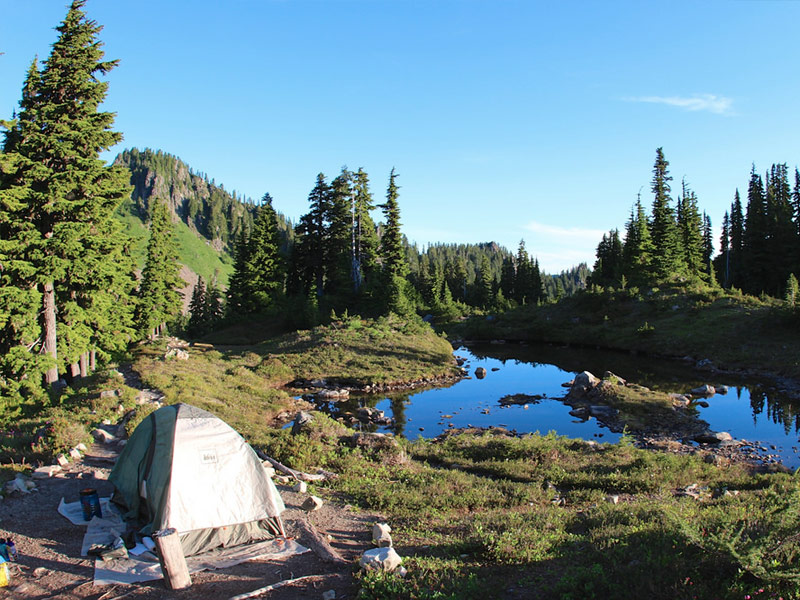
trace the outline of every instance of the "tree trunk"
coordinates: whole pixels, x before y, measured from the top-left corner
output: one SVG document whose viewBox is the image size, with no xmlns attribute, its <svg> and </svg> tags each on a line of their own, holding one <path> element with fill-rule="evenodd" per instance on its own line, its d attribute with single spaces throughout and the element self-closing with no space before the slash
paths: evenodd
<svg viewBox="0 0 800 600">
<path fill-rule="evenodd" d="M 80 376 L 83 378 L 87 377 L 88 373 L 88 351 L 82 354 L 80 358 Z"/>
<path fill-rule="evenodd" d="M 96 368 L 96 351 L 97 350 L 93 349 L 90 351 L 89 358 L 89 371 L 94 372 Z"/>
<path fill-rule="evenodd" d="M 70 374 L 72 378 L 73 382 L 80 378 L 80 368 L 78 362 L 70 364 L 69 369 L 70 367 Z"/>
<path fill-rule="evenodd" d="M 43 352 L 52 358 L 54 364 L 45 372 L 45 380 L 46 384 L 51 386 L 57 382 L 58 378 L 57 355 L 56 314 L 54 286 L 52 282 L 46 282 L 43 286 L 43 333 L 44 341 Z"/>
</svg>

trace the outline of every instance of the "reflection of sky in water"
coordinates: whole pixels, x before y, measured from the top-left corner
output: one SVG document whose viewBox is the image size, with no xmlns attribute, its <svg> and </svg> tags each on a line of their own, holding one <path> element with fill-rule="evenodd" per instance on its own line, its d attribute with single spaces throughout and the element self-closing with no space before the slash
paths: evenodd
<svg viewBox="0 0 800 600">
<path fill-rule="evenodd" d="M 539 356 L 529 362 L 510 359 L 502 360 L 485 356 L 477 357 L 462 347 L 454 353 L 468 359 L 465 365 L 471 377 L 447 388 L 439 388 L 410 394 L 406 401 L 382 399 L 375 405 L 389 416 L 396 416 L 406 438 L 434 437 L 448 428 L 450 423 L 459 428 L 471 425 L 478 427 L 502 426 L 520 433 L 553 431 L 569 437 L 614 442 L 619 439 L 619 434 L 612 433 L 592 418 L 584 423 L 568 414 L 570 408 L 561 402 L 567 391 L 562 385 L 573 378 L 574 373 L 542 362 Z M 775 400 L 767 400 L 763 392 L 753 391 L 754 397 L 762 399 L 751 406 L 751 390 L 741 385 L 730 389 L 726 395 L 719 394 L 707 399 L 709 408 L 699 408 L 700 417 L 709 423 L 712 430 L 729 432 L 734 438 L 760 442 L 770 453 L 779 455 L 786 465 L 799 467 L 797 423 L 791 406 L 783 406 Z M 520 405 L 500 407 L 499 398 L 513 394 L 544 395 L 544 400 L 529 403 L 527 410 Z M 621 373 L 614 368 L 614 354 L 602 353 L 605 368 L 629 377 L 632 382 L 640 382 L 627 364 Z M 687 388 L 696 387 L 699 375 L 686 367 Z M 525 356 L 525 348 L 504 346 L 501 354 Z M 672 364 L 670 374 L 664 377 L 664 386 L 676 387 L 675 371 L 676 365 Z M 648 377 L 656 378 L 645 383 L 659 389 L 658 376 L 647 370 Z M 705 375 L 714 384 L 724 384 L 725 376 Z M 473 375 L 478 367 L 486 368 L 487 374 L 481 381 Z M 653 366 L 645 359 L 641 359 L 645 371 Z M 624 356 L 625 363 L 631 360 L 629 356 Z M 595 374 L 603 375 L 599 369 Z"/>
</svg>

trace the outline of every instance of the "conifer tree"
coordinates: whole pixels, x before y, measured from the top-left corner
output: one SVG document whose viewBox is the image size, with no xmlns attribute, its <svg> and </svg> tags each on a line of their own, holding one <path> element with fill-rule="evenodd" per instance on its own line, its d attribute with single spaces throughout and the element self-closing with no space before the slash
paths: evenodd
<svg viewBox="0 0 800 600">
<path fill-rule="evenodd" d="M 125 344 L 130 330 L 130 304 L 124 302 L 133 280 L 129 262 L 125 259 L 125 240 L 119 225 L 112 217 L 115 208 L 128 191 L 124 169 L 106 166 L 98 155 L 118 142 L 122 136 L 111 130 L 114 114 L 98 111 L 107 91 L 107 84 L 97 79 L 115 66 L 117 61 L 103 61 L 102 44 L 96 39 L 101 28 L 83 13 L 84 0 L 74 0 L 58 30 L 59 36 L 40 73 L 34 64 L 28 74 L 18 117 L 6 137 L 3 151 L 13 156 L 11 171 L 3 172 L 2 185 L 4 195 L 12 188 L 25 191 L 9 220 L 16 224 L 25 222 L 27 256 L 31 257 L 31 278 L 41 296 L 41 342 L 31 346 L 31 352 L 41 352 L 49 358 L 44 382 L 55 383 L 60 365 L 80 360 L 82 373 L 92 352 L 106 349 L 108 344 Z"/>
<path fill-rule="evenodd" d="M 679 240 L 679 249 L 682 261 L 691 275 L 698 276 L 705 271 L 707 266 L 704 255 L 703 232 L 703 224 L 699 210 L 696 195 L 689 189 L 684 180 L 682 184 L 682 194 L 678 201 L 677 221 Z"/>
<path fill-rule="evenodd" d="M 703 231 L 702 235 L 703 241 L 703 273 L 705 277 L 709 282 L 716 281 L 715 272 L 713 266 L 713 256 L 714 252 L 713 237 L 713 230 L 710 217 L 704 212 L 702 217 L 703 227 Z"/>
<path fill-rule="evenodd" d="M 638 198 L 636 204 L 632 210 L 630 219 L 626 225 L 626 231 L 623 249 L 623 271 L 628 281 L 635 285 L 643 285 L 649 282 L 653 275 L 653 257 L 655 250 L 650 233 L 649 221 L 640 200 Z"/>
<path fill-rule="evenodd" d="M 720 274 L 720 278 L 724 288 L 730 287 L 730 218 L 727 210 L 723 215 L 722 227 L 720 237 L 720 254 L 717 260 L 717 270 Z"/>
<path fill-rule="evenodd" d="M 654 195 L 650 231 L 655 251 L 653 255 L 653 261 L 654 273 L 658 279 L 665 279 L 679 270 L 682 265 L 679 254 L 679 240 L 676 222 L 675 214 L 671 205 L 670 188 L 669 181 L 673 180 L 669 174 L 668 169 L 669 163 L 664 157 L 663 148 L 658 148 L 656 152 L 651 189 Z"/>
<path fill-rule="evenodd" d="M 620 284 L 623 273 L 623 248 L 619 238 L 619 232 L 615 229 L 610 231 L 608 235 L 604 234 L 601 241 L 598 245 L 596 252 L 596 259 L 591 279 L 593 284 L 601 286 L 614 286 Z"/>
<path fill-rule="evenodd" d="M 490 266 L 488 258 L 485 255 L 481 257 L 481 261 L 479 274 L 478 297 L 478 303 L 481 308 L 487 309 L 491 306 L 493 299 L 493 280 Z"/>
<path fill-rule="evenodd" d="M 766 269 L 765 291 L 777 297 L 784 291 L 787 279 L 794 267 L 796 248 L 796 225 L 793 219 L 792 197 L 786 164 L 773 164 L 767 175 L 765 195 L 765 201 L 767 228 L 766 257 Z"/>
<path fill-rule="evenodd" d="M 331 182 L 329 198 L 325 218 L 327 229 L 325 252 L 325 292 L 330 295 L 337 295 L 340 301 L 351 296 L 353 290 L 354 230 L 354 216 L 353 207 L 355 194 L 352 185 L 353 174 L 344 167 L 340 174 Z"/>
<path fill-rule="evenodd" d="M 355 291 L 359 291 L 363 280 L 370 282 L 376 271 L 379 244 L 376 227 L 370 213 L 375 208 L 370 190 L 367 173 L 360 169 L 353 175 L 354 191 L 353 242 L 353 253 L 354 257 L 352 271 Z"/>
<path fill-rule="evenodd" d="M 205 327 L 208 321 L 208 316 L 206 313 L 207 304 L 206 297 L 206 285 L 201 275 L 193 289 L 191 300 L 189 306 L 189 310 L 190 316 L 188 326 L 189 331 L 194 335 L 199 334 Z"/>
<path fill-rule="evenodd" d="M 136 308 L 136 321 L 140 334 L 153 337 L 161 334 L 166 323 L 179 314 L 182 308 L 182 298 L 180 290 L 186 283 L 179 276 L 180 266 L 177 261 L 178 255 L 175 241 L 173 237 L 174 231 L 169 210 L 164 201 L 155 200 L 152 213 L 146 259 L 139 291 L 139 302 Z"/>
<path fill-rule="evenodd" d="M 762 177 L 757 174 L 753 165 L 748 188 L 748 199 L 743 231 L 742 248 L 742 271 L 741 286 L 744 291 L 757 294 L 765 289 L 766 283 L 764 271 L 768 256 L 767 245 L 768 226 L 766 211 L 766 201 Z"/>
<path fill-rule="evenodd" d="M 229 279 L 229 284 L 227 292 L 227 298 L 226 309 L 229 314 L 243 314 L 247 311 L 245 307 L 247 300 L 248 270 L 247 266 L 250 261 L 249 231 L 242 229 L 236 237 L 233 247 L 234 263 L 234 270 Z"/>
<path fill-rule="evenodd" d="M 730 242 L 729 257 L 726 263 L 726 271 L 728 274 L 728 283 L 729 287 L 735 287 L 741 289 L 743 285 L 744 261 L 744 220 L 743 209 L 738 188 L 735 193 L 734 200 L 731 207 L 730 222 Z"/>
<path fill-rule="evenodd" d="M 409 271 L 406 258 L 401 230 L 400 213 L 398 201 L 398 187 L 396 183 L 396 175 L 394 167 L 390 174 L 385 203 L 380 205 L 385 219 L 384 231 L 380 241 L 380 256 L 382 260 L 383 277 L 386 284 L 385 292 L 386 296 L 385 307 L 390 311 L 400 314 L 408 314 L 411 309 L 406 293 L 406 277 Z"/>
<path fill-rule="evenodd" d="M 306 296 L 313 289 L 317 297 L 321 296 L 324 292 L 327 234 L 326 216 L 329 212 L 330 188 L 323 173 L 317 175 L 316 183 L 309 196 L 310 211 L 302 216 L 295 230 L 296 241 L 294 247 L 293 266 L 296 272 L 296 283 L 291 291 Z"/>
<path fill-rule="evenodd" d="M 248 242 L 249 250 L 245 266 L 246 292 L 245 306 L 250 311 L 258 311 L 271 307 L 283 295 L 285 271 L 284 260 L 280 253 L 280 238 L 277 223 L 277 216 L 272 205 L 272 198 L 266 193 L 258 210 Z"/>
</svg>

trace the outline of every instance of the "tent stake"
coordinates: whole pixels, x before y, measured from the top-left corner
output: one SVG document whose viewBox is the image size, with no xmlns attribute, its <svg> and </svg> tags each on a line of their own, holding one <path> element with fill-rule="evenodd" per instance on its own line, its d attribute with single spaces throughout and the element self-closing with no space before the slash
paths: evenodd
<svg viewBox="0 0 800 600">
<path fill-rule="evenodd" d="M 296 583 L 306 579 L 321 577 L 320 575 L 309 575 L 297 578 L 285 580 L 245 593 L 231 597 L 229 600 L 244 600 L 262 595 L 269 592 L 284 586 Z"/>
</svg>

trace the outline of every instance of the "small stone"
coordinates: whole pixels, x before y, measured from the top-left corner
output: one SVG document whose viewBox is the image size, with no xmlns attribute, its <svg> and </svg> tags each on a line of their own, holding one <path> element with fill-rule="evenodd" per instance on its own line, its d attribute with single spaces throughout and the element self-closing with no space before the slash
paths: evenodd
<svg viewBox="0 0 800 600">
<path fill-rule="evenodd" d="M 328 590 L 322 594 L 322 600 L 335 600 L 336 598 L 336 594 L 335 590 Z"/>
<path fill-rule="evenodd" d="M 56 458 L 58 465 L 62 467 L 65 467 L 69 465 L 69 461 L 67 457 L 63 454 L 59 454 Z"/>
<path fill-rule="evenodd" d="M 109 475 L 106 471 L 99 470 L 95 470 L 93 473 L 93 477 L 96 479 L 101 480 L 107 480 Z"/>
<path fill-rule="evenodd" d="M 401 566 L 397 569 L 397 575 L 401 577 L 401 578 L 405 577 L 408 573 L 408 571 L 405 567 Z"/>
<path fill-rule="evenodd" d="M 111 434 L 103 429 L 99 428 L 95 428 L 91 433 L 95 440 L 105 444 L 109 444 L 116 441 L 116 437 Z"/>
<path fill-rule="evenodd" d="M 392 528 L 386 523 L 376 523 L 372 529 L 372 539 L 374 544 L 379 547 L 390 547 L 393 545 L 390 533 Z"/>
<path fill-rule="evenodd" d="M 308 487 L 306 482 L 304 481 L 299 481 L 293 486 L 292 490 L 298 493 L 306 493 Z"/>
<path fill-rule="evenodd" d="M 265 475 L 269 478 L 274 478 L 276 473 L 274 467 L 273 467 L 266 461 L 262 464 Z"/>
<path fill-rule="evenodd" d="M 73 448 L 69 450 L 69 455 L 72 459 L 77 460 L 81 460 L 82 456 L 80 452 L 77 448 Z"/>
<path fill-rule="evenodd" d="M 87 450 L 87 448 L 85 444 L 83 443 L 78 443 L 75 448 L 81 452 L 84 452 L 84 454 Z"/>
<path fill-rule="evenodd" d="M 619 495 L 613 494 L 606 497 L 606 501 L 610 503 L 615 505 L 619 504 L 619 499 L 620 499 Z"/>
<path fill-rule="evenodd" d="M 46 479 L 54 476 L 58 472 L 62 470 L 61 466 L 57 465 L 50 465 L 46 466 L 40 467 L 34 470 L 32 474 L 33 479 Z"/>
<path fill-rule="evenodd" d="M 43 567 L 38 567 L 33 570 L 33 576 L 36 578 L 40 578 L 44 576 L 49 572 L 47 568 Z"/>
<path fill-rule="evenodd" d="M 320 509 L 323 505 L 323 501 L 321 498 L 311 495 L 302 503 L 301 508 L 308 512 L 312 512 Z"/>
</svg>

